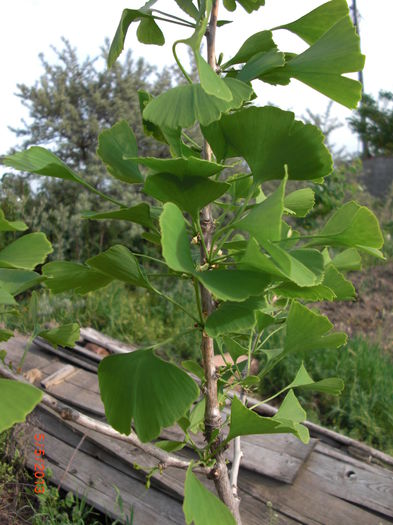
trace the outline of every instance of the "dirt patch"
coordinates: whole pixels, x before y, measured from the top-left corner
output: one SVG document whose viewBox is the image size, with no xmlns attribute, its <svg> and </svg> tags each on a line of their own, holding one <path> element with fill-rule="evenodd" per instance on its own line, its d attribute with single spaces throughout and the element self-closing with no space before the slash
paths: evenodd
<svg viewBox="0 0 393 525">
<path fill-rule="evenodd" d="M 383 265 L 369 268 L 361 272 L 348 274 L 348 278 L 354 283 L 358 296 L 355 302 L 345 302 L 325 303 L 320 305 L 321 311 L 327 315 L 336 328 L 345 332 L 350 336 L 361 334 L 374 341 L 380 343 L 383 348 L 393 351 L 393 261 Z"/>
</svg>

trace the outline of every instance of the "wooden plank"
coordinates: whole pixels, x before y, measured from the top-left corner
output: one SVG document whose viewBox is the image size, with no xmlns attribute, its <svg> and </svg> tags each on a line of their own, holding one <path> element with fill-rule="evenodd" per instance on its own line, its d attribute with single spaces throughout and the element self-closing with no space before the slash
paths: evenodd
<svg viewBox="0 0 393 525">
<path fill-rule="evenodd" d="M 270 501 L 274 509 L 294 520 L 304 525 L 386 525 L 392 522 L 388 518 L 384 518 L 325 492 L 318 484 L 318 476 L 313 475 L 305 469 L 301 469 L 295 483 L 291 485 L 278 482 L 270 478 L 261 476 L 246 470 L 241 471 L 239 482 L 240 489 L 261 502 L 266 503 Z M 311 453 L 312 458 L 315 452 Z"/>
<path fill-rule="evenodd" d="M 71 349 L 65 349 L 60 346 L 56 348 L 53 347 L 43 339 L 37 336 L 34 341 L 37 346 L 46 351 L 64 360 L 89 371 L 96 372 L 98 368 L 98 364 L 95 360 L 91 360 L 91 359 L 79 353 L 75 352 Z"/>
<path fill-rule="evenodd" d="M 128 344 L 121 342 L 94 329 L 89 327 L 82 327 L 80 330 L 81 337 L 85 340 L 106 348 L 113 353 L 127 353 L 138 349 L 135 345 Z"/>
<path fill-rule="evenodd" d="M 81 388 L 67 381 L 64 382 L 46 389 L 49 393 L 58 399 L 83 411 L 103 418 L 105 417 L 105 412 L 103 404 L 99 395 L 93 391 Z"/>
<path fill-rule="evenodd" d="M 305 467 L 308 471 L 318 476 L 319 480 L 319 485 L 326 493 L 331 494 L 339 498 L 364 507 L 388 517 L 393 518 L 393 472 L 386 469 L 382 469 L 347 456 L 322 444 L 318 444 L 313 454 Z"/>
<path fill-rule="evenodd" d="M 64 365 L 59 369 L 55 372 L 45 378 L 45 379 L 41 380 L 41 384 L 45 389 L 49 389 L 49 388 L 59 384 L 73 375 L 79 370 L 71 365 Z"/>
<path fill-rule="evenodd" d="M 144 484 L 129 476 L 124 475 L 115 468 L 103 462 L 92 460 L 91 456 L 82 451 L 78 451 L 74 462 L 62 482 L 62 487 L 67 490 L 72 490 L 81 496 L 85 493 L 88 503 L 95 506 L 99 510 L 115 518 L 120 516 L 115 504 L 115 494 L 114 485 L 118 488 L 122 496 L 125 508 L 133 506 L 135 523 L 146 525 L 168 525 L 173 524 L 184 525 L 184 519 L 180 503 L 166 496 L 154 488 L 146 490 Z M 63 476 L 73 452 L 73 448 L 56 437 L 46 432 L 45 437 L 45 466 L 51 468 L 53 472 L 52 482 L 58 483 Z M 29 468 L 34 468 L 35 461 L 33 451 L 35 445 L 31 438 L 27 456 L 27 464 Z M 31 427 L 31 436 L 40 431 L 40 427 Z"/>
</svg>

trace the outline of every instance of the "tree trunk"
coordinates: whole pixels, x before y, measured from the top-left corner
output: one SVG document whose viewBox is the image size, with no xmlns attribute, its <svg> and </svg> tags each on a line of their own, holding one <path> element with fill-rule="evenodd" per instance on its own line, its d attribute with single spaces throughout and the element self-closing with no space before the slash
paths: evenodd
<svg viewBox="0 0 393 525">
<path fill-rule="evenodd" d="M 216 369 L 214 362 L 214 348 L 213 339 L 203 332 L 202 339 L 202 354 L 206 383 L 205 440 L 210 443 L 213 432 L 220 428 L 222 421 L 218 401 Z M 221 445 L 223 437 L 220 431 L 209 447 L 217 462 L 211 476 L 214 481 L 217 492 L 220 498 L 232 512 L 237 524 L 241 525 L 241 519 L 239 511 L 240 500 L 233 495 L 226 463 Z M 218 8 L 218 0 L 214 0 L 207 34 L 207 56 L 209 65 L 215 70 L 216 66 L 215 47 L 215 38 Z M 200 220 L 206 248 L 209 254 L 214 228 L 211 206 L 207 205 L 201 212 Z M 214 310 L 214 304 L 210 292 L 201 285 L 201 298 L 203 314 L 205 318 Z M 204 159 L 211 160 L 212 155 L 210 145 L 204 141 Z M 201 245 L 201 266 L 207 262 L 204 250 Z"/>
</svg>

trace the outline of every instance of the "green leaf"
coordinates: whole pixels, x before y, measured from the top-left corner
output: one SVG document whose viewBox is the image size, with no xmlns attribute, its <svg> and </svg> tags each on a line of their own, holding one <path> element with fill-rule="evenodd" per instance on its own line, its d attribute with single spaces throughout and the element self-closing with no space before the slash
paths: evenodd
<svg viewBox="0 0 393 525">
<path fill-rule="evenodd" d="M 307 444 L 310 438 L 308 428 L 300 424 L 300 423 L 306 419 L 306 413 L 301 406 L 294 393 L 291 389 L 284 399 L 278 411 L 273 418 L 280 422 L 284 425 L 289 423 L 293 425 L 294 433 L 303 443 Z"/>
<path fill-rule="evenodd" d="M 101 396 L 104 404 L 107 420 L 115 429 L 124 434 L 130 434 L 132 420 L 136 432 L 141 441 L 148 442 L 158 437 L 162 428 L 170 426 L 183 416 L 198 396 L 199 390 L 195 382 L 184 372 L 176 366 L 157 357 L 152 350 L 138 350 L 130 353 L 106 357 L 99 365 L 98 373 Z"/>
<path fill-rule="evenodd" d="M 327 176 L 332 170 L 332 159 L 326 147 L 323 143 L 324 138 L 322 132 L 314 126 L 295 120 L 292 112 L 283 111 L 274 107 L 253 107 L 228 115 L 223 115 L 220 121 L 202 129 L 204 135 L 219 160 L 231 157 L 243 157 L 248 164 L 253 174 L 255 181 L 259 183 L 268 180 L 285 178 L 285 165 L 288 165 L 288 178 L 296 180 L 312 180 Z M 258 148 L 254 147 L 256 138 L 258 142 Z"/>
<path fill-rule="evenodd" d="M 270 72 L 260 77 L 262 80 L 273 83 L 288 83 L 290 78 L 294 78 L 304 83 L 335 101 L 351 109 L 355 108 L 361 97 L 361 83 L 341 75 L 358 71 L 363 69 L 365 58 L 360 52 L 360 40 L 348 14 L 336 23 L 305 51 L 288 61 L 284 67 L 273 71 L 274 77 L 269 79 Z"/>
<path fill-rule="evenodd" d="M 197 177 L 187 176 L 183 178 L 167 173 L 159 173 L 148 177 L 144 187 L 144 192 L 162 202 L 171 202 L 177 205 L 181 209 L 190 213 L 196 222 L 200 210 L 208 204 L 212 202 L 225 193 L 230 186 L 223 182 L 217 182 L 201 177 Z"/>
<path fill-rule="evenodd" d="M 38 333 L 38 335 L 50 342 L 50 343 L 56 347 L 59 345 L 63 347 L 68 347 L 73 348 L 75 344 L 80 338 L 80 326 L 76 323 L 69 323 L 53 329 L 48 330 L 44 330 Z"/>
<path fill-rule="evenodd" d="M 345 271 L 353 271 L 361 269 L 361 258 L 358 252 L 355 248 L 348 248 L 335 256 L 332 261 L 334 265 L 338 270 Z"/>
<path fill-rule="evenodd" d="M 0 413 L 0 433 L 14 425 L 16 423 L 20 423 L 24 421 L 26 417 L 42 399 L 42 392 L 33 386 L 22 383 L 12 380 L 0 378 L 0 393 L 1 405 L 2 405 Z"/>
<path fill-rule="evenodd" d="M 169 173 L 175 175 L 180 178 L 190 177 L 194 176 L 207 178 L 220 172 L 227 167 L 224 165 L 209 161 L 195 157 L 181 157 L 169 159 L 164 159 L 152 157 L 134 157 L 132 159 L 158 173 Z"/>
<path fill-rule="evenodd" d="M 190 415 L 190 428 L 191 432 L 196 433 L 200 430 L 203 430 L 199 427 L 201 427 L 204 421 L 205 415 L 206 400 L 203 396 L 193 408 Z"/>
<path fill-rule="evenodd" d="M 105 286 L 111 282 L 113 278 L 100 272 L 81 264 L 62 261 L 60 262 L 53 262 L 46 264 L 43 268 L 43 273 L 47 280 L 45 284 L 54 294 L 72 290 L 79 294 L 84 294 Z"/>
<path fill-rule="evenodd" d="M 2 329 L 4 328 L 0 329 L 0 342 L 4 342 L 9 340 L 10 338 L 14 336 L 14 332 L 7 329 Z"/>
<path fill-rule="evenodd" d="M 216 73 L 200 54 L 199 52 L 195 52 L 194 54 L 199 75 L 201 87 L 207 94 L 228 102 L 232 101 L 233 97 L 231 90 L 225 81 L 216 74 Z"/>
<path fill-rule="evenodd" d="M 225 302 L 219 305 L 219 307 L 210 314 L 206 321 L 205 330 L 209 336 L 215 338 L 223 334 L 238 332 L 241 332 L 254 326 L 256 321 L 255 316 L 255 312 L 260 306 L 260 300 L 255 298 L 251 298 L 243 302 Z"/>
<path fill-rule="evenodd" d="M 289 194 L 285 197 L 284 204 L 285 208 L 290 210 L 298 217 L 304 217 L 311 211 L 314 206 L 315 202 L 315 196 L 313 191 L 309 188 L 302 188 L 304 189 L 297 190 Z"/>
<path fill-rule="evenodd" d="M 309 390 L 321 392 L 333 395 L 340 395 L 344 389 L 344 385 L 343 381 L 339 378 L 330 378 L 324 379 L 320 381 L 315 382 L 308 373 L 304 366 L 303 362 L 294 379 L 287 388 L 297 388 L 301 387 L 306 390 Z"/>
<path fill-rule="evenodd" d="M 242 6 L 245 10 L 249 14 L 256 10 L 260 7 L 265 5 L 265 0 L 224 0 L 223 4 L 224 4 L 225 8 L 229 10 L 230 11 L 234 11 L 236 8 L 236 2 Z"/>
<path fill-rule="evenodd" d="M 15 169 L 32 173 L 42 175 L 73 181 L 86 186 L 85 181 L 69 168 L 55 155 L 44 148 L 38 146 L 34 146 L 25 151 L 16 153 L 12 155 L 3 158 L 3 164 L 15 168 Z"/>
<path fill-rule="evenodd" d="M 228 336 L 224 336 L 222 339 L 225 346 L 232 359 L 233 363 L 236 363 L 239 358 L 240 357 L 248 354 L 248 349 L 242 346 L 236 341 Z"/>
<path fill-rule="evenodd" d="M 141 115 L 142 117 L 142 122 L 144 134 L 148 136 L 153 136 L 157 140 L 161 142 L 167 143 L 168 142 L 163 132 L 159 127 L 148 121 L 143 118 L 143 111 L 147 104 L 153 100 L 153 96 L 144 90 L 138 90 L 138 97 Z"/>
<path fill-rule="evenodd" d="M 194 273 L 194 262 L 193 264 L 190 248 L 190 241 L 187 235 L 184 218 L 178 207 L 172 203 L 165 203 L 163 212 L 160 217 L 162 252 L 165 260 L 167 264 L 172 270 L 180 272 L 190 273 Z"/>
<path fill-rule="evenodd" d="M 124 9 L 109 51 L 108 60 L 108 67 L 111 67 L 120 55 L 123 50 L 125 38 L 129 27 L 131 23 L 137 20 L 141 20 L 143 18 L 152 18 L 149 8 L 154 4 L 156 0 L 149 0 L 140 10 L 130 9 Z"/>
<path fill-rule="evenodd" d="M 238 79 L 244 82 L 249 82 L 270 71 L 276 68 L 285 66 L 285 54 L 274 49 L 267 52 L 259 52 L 252 57 L 239 72 L 237 76 Z"/>
<path fill-rule="evenodd" d="M 0 251 L 0 267 L 5 268 L 16 268 L 28 270 L 33 270 L 37 265 L 45 262 L 47 255 L 53 252 L 52 246 L 51 245 L 43 233 L 30 233 L 19 238 L 15 241 L 8 245 Z"/>
<path fill-rule="evenodd" d="M 161 30 L 155 21 L 152 17 L 143 17 L 138 27 L 137 32 L 137 37 L 139 41 L 144 44 L 151 45 L 156 45 L 161 46 L 165 44 L 165 38 Z"/>
<path fill-rule="evenodd" d="M 264 240 L 275 241 L 281 240 L 281 236 L 282 218 L 284 206 L 284 199 L 287 177 L 286 175 L 278 188 L 267 198 L 258 204 L 254 206 L 248 214 L 233 226 L 245 230 L 251 234 L 259 243 L 263 243 Z"/>
<path fill-rule="evenodd" d="M 228 78 L 223 80 L 232 92 L 233 99 L 228 102 L 213 96 L 207 94 L 203 89 L 200 84 L 190 84 L 173 88 L 153 99 L 146 107 L 143 113 L 144 118 L 160 127 L 176 129 L 179 127 L 184 128 L 190 128 L 196 121 L 205 126 L 220 118 L 221 114 L 240 107 L 245 102 L 250 100 L 253 92 L 250 86 L 238 80 L 232 78 Z"/>
<path fill-rule="evenodd" d="M 257 296 L 262 294 L 269 282 L 269 278 L 261 272 L 244 270 L 211 270 L 213 271 L 196 272 L 195 275 L 203 285 L 219 299 L 226 301 L 233 301 L 240 302 L 245 300 L 252 296 Z"/>
<path fill-rule="evenodd" d="M 321 245 L 344 246 L 354 247 L 360 250 L 368 251 L 369 247 L 378 249 L 382 247 L 384 240 L 376 216 L 367 208 L 352 201 L 345 204 L 337 210 L 318 234 L 315 240 L 311 241 L 308 245 Z"/>
<path fill-rule="evenodd" d="M 16 305 L 17 303 L 12 295 L 1 286 L 2 283 L 0 281 L 0 305 Z"/>
<path fill-rule="evenodd" d="M 82 217 L 91 220 L 105 220 L 112 219 L 129 221 L 146 227 L 154 229 L 155 227 L 150 214 L 150 208 L 148 204 L 144 203 L 141 203 L 137 205 L 129 208 L 122 208 L 105 212 L 94 212 L 90 211 L 82 213 Z"/>
<path fill-rule="evenodd" d="M 8 269 L 0 268 L 0 286 L 11 294 L 16 295 L 23 292 L 32 287 L 35 286 L 44 280 L 44 277 L 34 272 L 16 269 Z"/>
<path fill-rule="evenodd" d="M 287 323 L 287 330 L 284 345 L 285 352 L 296 354 L 297 353 L 304 353 L 309 351 L 336 348 L 345 344 L 347 337 L 345 333 L 339 332 L 330 333 L 333 327 L 333 325 L 326 316 L 315 313 L 296 301 L 293 301 L 288 314 Z M 307 333 L 307 337 L 303 336 Z"/>
<path fill-rule="evenodd" d="M 8 221 L 5 217 L 3 210 L 0 207 L 0 232 L 19 231 L 24 231 L 29 228 L 28 227 L 24 222 L 20 221 Z"/>
<path fill-rule="evenodd" d="M 135 136 L 128 124 L 124 119 L 113 126 L 113 127 L 100 133 L 98 140 L 98 146 L 97 153 L 105 165 L 109 173 L 118 180 L 129 183 L 138 183 L 143 182 L 143 178 L 139 170 L 138 165 L 135 161 L 127 160 L 126 157 L 137 157 L 137 145 Z"/>
<path fill-rule="evenodd" d="M 154 445 L 159 448 L 169 453 L 178 451 L 184 448 L 185 444 L 185 443 L 180 441 L 160 440 L 162 441 L 155 442 Z"/>
<path fill-rule="evenodd" d="M 298 420 L 300 415 L 300 412 L 296 403 L 293 403 L 292 396 L 287 402 L 283 401 L 282 406 L 282 416 L 278 417 L 279 412 L 273 417 L 262 417 L 244 406 L 237 397 L 233 398 L 231 409 L 231 420 L 229 433 L 227 439 L 230 440 L 238 436 L 257 434 L 266 434 L 291 433 L 306 443 L 308 442 L 307 436 L 303 426 L 299 424 Z M 288 419 L 292 417 L 295 419 Z"/>
<path fill-rule="evenodd" d="M 204 371 L 200 364 L 193 360 L 187 360 L 182 362 L 181 364 L 184 369 L 198 377 L 199 379 L 204 380 Z"/>
<path fill-rule="evenodd" d="M 279 26 L 273 29 L 286 29 L 296 34 L 310 45 L 314 43 L 328 31 L 331 27 L 349 13 L 347 0 L 332 0 L 318 7 L 304 16 L 291 23 Z"/>
<path fill-rule="evenodd" d="M 208 490 L 196 477 L 192 471 L 192 464 L 187 471 L 184 489 L 184 498 L 183 509 L 187 525 L 236 525 L 235 520 L 231 513 L 224 503 Z"/>
<path fill-rule="evenodd" d="M 198 10 L 193 3 L 192 0 L 175 0 L 178 6 L 187 14 L 196 20 L 200 19 L 199 18 L 199 14 Z"/>
<path fill-rule="evenodd" d="M 343 276 L 337 269 L 333 264 L 329 264 L 326 269 L 325 276 L 323 282 L 324 285 L 328 287 L 334 292 L 336 300 L 348 300 L 356 298 L 356 291 L 352 283 Z"/>
<path fill-rule="evenodd" d="M 142 269 L 138 263 L 134 255 L 123 245 L 114 245 L 104 252 L 87 260 L 86 264 L 104 274 L 112 279 L 116 279 L 133 285 L 148 288 L 150 288 L 150 284 Z"/>
<path fill-rule="evenodd" d="M 234 57 L 227 62 L 221 66 L 225 69 L 232 65 L 246 62 L 258 53 L 271 51 L 276 49 L 277 47 L 272 38 L 272 31 L 262 31 L 257 33 L 256 33 L 247 39 L 242 45 Z"/>
<path fill-rule="evenodd" d="M 297 298 L 301 299 L 305 301 L 321 301 L 325 300 L 332 301 L 336 299 L 336 295 L 332 289 L 326 285 L 321 284 L 319 285 L 308 287 L 301 287 L 293 283 L 284 283 L 274 289 L 275 294 L 284 297 L 294 299 L 292 298 Z"/>
</svg>

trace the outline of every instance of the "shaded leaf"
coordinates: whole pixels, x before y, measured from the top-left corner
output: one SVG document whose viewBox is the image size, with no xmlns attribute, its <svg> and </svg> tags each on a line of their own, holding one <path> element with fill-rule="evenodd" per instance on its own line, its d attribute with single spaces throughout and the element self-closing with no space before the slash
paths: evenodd
<svg viewBox="0 0 393 525">
<path fill-rule="evenodd" d="M 104 212 L 96 212 L 90 211 L 82 213 L 83 218 L 94 220 L 106 220 L 110 219 L 123 220 L 139 224 L 148 228 L 153 228 L 155 227 L 150 214 L 150 208 L 148 204 L 144 203 L 141 203 L 137 205 L 129 208 L 121 208 Z"/>
<path fill-rule="evenodd" d="M 116 279 L 133 285 L 147 288 L 151 287 L 142 269 L 133 254 L 125 246 L 119 245 L 114 245 L 107 250 L 87 260 L 86 264 L 104 274 L 112 279 Z"/>
<path fill-rule="evenodd" d="M 284 204 L 285 208 L 290 210 L 298 217 L 304 217 L 311 211 L 314 206 L 315 202 L 315 196 L 313 191 L 309 188 L 303 188 L 290 193 L 285 197 Z"/>
<path fill-rule="evenodd" d="M 4 213 L 2 209 L 0 209 L 0 232 L 19 231 L 24 231 L 29 228 L 28 227 L 24 222 L 20 221 L 8 221 L 5 217 Z"/>
<path fill-rule="evenodd" d="M 337 269 L 333 264 L 329 264 L 326 270 L 324 279 L 323 284 L 328 287 L 334 292 L 336 300 L 345 300 L 354 299 L 356 296 L 356 291 L 352 283 L 343 276 Z"/>
<path fill-rule="evenodd" d="M 60 262 L 53 262 L 46 264 L 43 268 L 43 274 L 47 279 L 45 284 L 54 294 L 72 290 L 79 294 L 84 294 L 105 286 L 111 282 L 113 278 L 100 272 L 81 264 L 62 261 Z"/>
<path fill-rule="evenodd" d="M 260 301 L 256 298 L 251 298 L 243 302 L 224 302 L 215 310 L 210 314 L 206 321 L 205 328 L 206 333 L 211 337 L 215 338 L 223 334 L 238 332 L 241 332 L 250 328 L 256 324 L 255 312 L 260 306 Z"/>
<path fill-rule="evenodd" d="M 277 48 L 277 47 L 272 38 L 272 31 L 262 31 L 257 33 L 256 33 L 247 39 L 242 45 L 234 57 L 227 62 L 221 67 L 225 68 L 225 69 L 232 65 L 246 62 L 258 53 L 271 51 Z"/>
<path fill-rule="evenodd" d="M 140 22 L 137 31 L 137 37 L 140 43 L 149 45 L 149 44 L 161 46 L 165 44 L 165 38 L 161 30 L 155 21 L 152 17 L 143 17 Z"/>
<path fill-rule="evenodd" d="M 213 271 L 197 272 L 194 274 L 202 284 L 214 295 L 219 299 L 226 301 L 243 301 L 251 296 L 256 296 L 262 294 L 269 282 L 269 278 L 261 272 L 244 270 L 211 270 Z"/>
<path fill-rule="evenodd" d="M 248 349 L 244 347 L 239 343 L 233 339 L 225 335 L 222 339 L 225 346 L 232 359 L 233 363 L 236 363 L 239 358 L 240 357 L 248 354 Z"/>
<path fill-rule="evenodd" d="M 178 6 L 188 15 L 196 20 L 198 20 L 199 16 L 199 14 L 198 10 L 193 3 L 192 0 L 175 0 Z"/>
<path fill-rule="evenodd" d="M 177 176 L 181 178 L 189 177 L 193 176 L 198 177 L 209 177 L 218 173 L 227 167 L 222 164 L 220 164 L 195 157 L 181 157 L 169 159 L 164 159 L 152 157 L 135 157 L 132 159 L 158 173 L 169 173 Z"/>
<path fill-rule="evenodd" d="M 0 342 L 4 342 L 9 340 L 14 335 L 13 331 L 11 331 L 7 329 L 1 328 L 0 331 Z"/>
<path fill-rule="evenodd" d="M 275 294 L 284 297 L 294 299 L 292 298 L 297 298 L 302 299 L 305 301 L 320 301 L 327 300 L 332 301 L 336 299 L 336 295 L 332 289 L 326 285 L 320 284 L 315 286 L 307 287 L 301 287 L 293 283 L 284 283 L 274 289 Z"/>
<path fill-rule="evenodd" d="M 169 453 L 178 451 L 185 447 L 185 443 L 180 441 L 160 440 L 162 441 L 155 442 L 154 445 L 159 448 Z"/>
<path fill-rule="evenodd" d="M 1 287 L 12 295 L 16 295 L 23 292 L 32 287 L 35 286 L 44 280 L 44 277 L 32 271 L 21 270 L 17 269 L 10 269 L 0 268 L 0 279 Z"/>
<path fill-rule="evenodd" d="M 238 79 L 244 82 L 249 82 L 270 71 L 271 70 L 285 65 L 285 54 L 275 49 L 266 52 L 260 52 L 251 57 L 239 72 L 237 76 Z"/>
<path fill-rule="evenodd" d="M 0 268 L 7 268 L 32 270 L 39 264 L 43 264 L 47 256 L 47 255 L 53 252 L 52 246 L 43 233 L 37 232 L 22 236 L 4 248 L 0 252 Z"/>
<path fill-rule="evenodd" d="M 184 415 L 199 394 L 199 389 L 193 380 L 184 372 L 176 366 L 157 357 L 152 350 L 138 350 L 130 353 L 106 357 L 99 363 L 98 374 L 101 395 L 105 408 L 106 417 L 110 425 L 123 434 L 129 434 L 131 430 L 131 423 L 134 423 L 135 431 L 143 443 L 157 438 L 162 429 L 173 424 Z"/>
<path fill-rule="evenodd" d="M 204 379 L 204 371 L 200 364 L 193 360 L 186 360 L 181 363 L 182 367 L 202 380 Z"/>
<path fill-rule="evenodd" d="M 75 344 L 80 338 L 80 326 L 76 323 L 69 323 L 53 329 L 40 331 L 38 335 L 48 341 L 56 347 L 59 345 L 63 347 L 68 347 L 73 348 Z"/>
<path fill-rule="evenodd" d="M 118 180 L 129 183 L 136 183 L 143 182 L 143 178 L 139 170 L 138 165 L 135 161 L 125 159 L 125 157 L 137 157 L 137 145 L 135 136 L 128 124 L 124 119 L 113 126 L 113 127 L 100 133 L 98 140 L 98 144 L 97 153 L 105 165 L 109 173 Z"/>
<path fill-rule="evenodd" d="M 163 256 L 168 266 L 173 270 L 180 272 L 194 273 L 194 264 L 192 260 L 190 248 L 190 241 L 187 235 L 184 218 L 178 207 L 172 203 L 165 203 L 163 212 L 160 217 L 161 237 L 162 250 Z"/>
<path fill-rule="evenodd" d="M 293 381 L 288 385 L 288 389 L 301 387 L 306 390 L 309 390 L 321 392 L 333 395 L 340 395 L 344 389 L 344 385 L 343 381 L 339 378 L 328 378 L 315 382 L 308 373 L 304 366 L 304 364 L 302 363 Z"/>
<path fill-rule="evenodd" d="M 187 471 L 184 489 L 184 498 L 183 509 L 187 525 L 236 525 L 235 520 L 231 513 L 224 503 L 220 500 L 201 483 L 192 472 L 192 464 Z"/>
<path fill-rule="evenodd" d="M 12 380 L 0 378 L 0 397 L 1 401 L 0 422 L 0 433 L 14 425 L 16 423 L 20 423 L 24 421 L 28 415 L 42 399 L 42 392 L 34 386 L 29 385 Z"/>
<path fill-rule="evenodd" d="M 16 305 L 17 303 L 12 295 L 7 291 L 3 288 L 1 286 L 2 283 L 0 281 L 0 305 Z"/>
<path fill-rule="evenodd" d="M 202 129 L 204 135 L 211 146 L 218 160 L 233 157 L 243 157 L 248 164 L 253 174 L 254 180 L 259 183 L 267 180 L 282 179 L 285 175 L 285 165 L 288 165 L 288 178 L 296 180 L 312 180 L 327 176 L 332 170 L 332 157 L 323 143 L 324 138 L 322 132 L 314 126 L 295 120 L 292 112 L 283 111 L 274 107 L 252 107 L 229 115 L 223 115 L 220 121 Z M 258 149 L 255 146 L 256 137 L 258 141 Z"/>
</svg>

